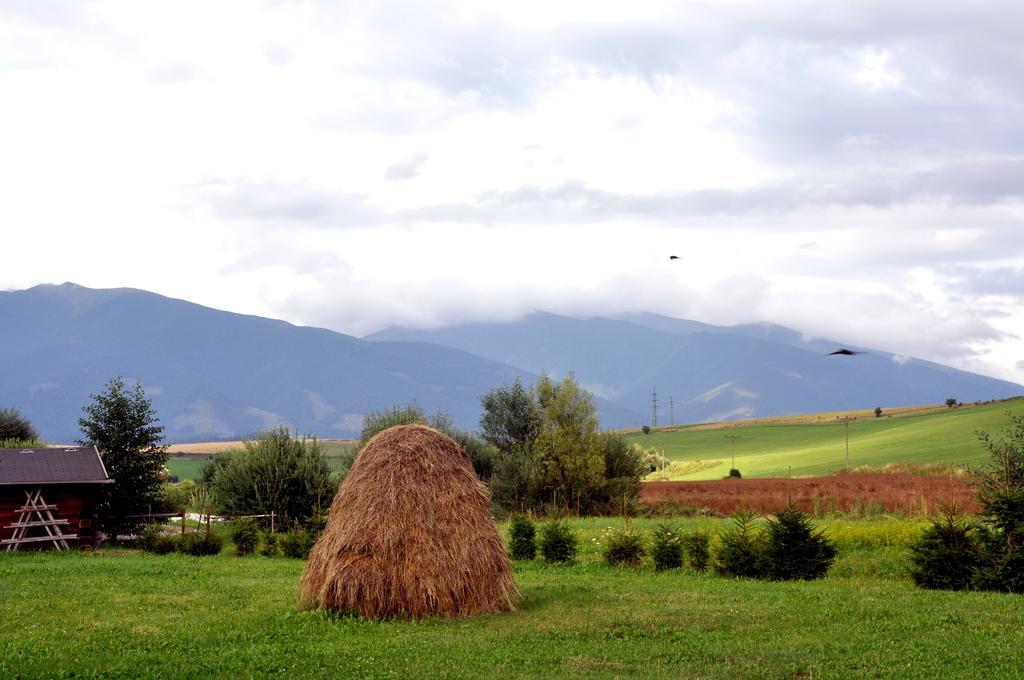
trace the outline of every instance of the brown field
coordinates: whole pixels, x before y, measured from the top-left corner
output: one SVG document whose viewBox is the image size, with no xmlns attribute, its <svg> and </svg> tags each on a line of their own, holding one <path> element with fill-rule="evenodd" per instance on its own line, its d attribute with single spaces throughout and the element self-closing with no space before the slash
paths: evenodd
<svg viewBox="0 0 1024 680">
<path fill-rule="evenodd" d="M 972 485 L 966 480 L 949 476 L 854 472 L 818 477 L 793 478 L 729 479 L 706 481 L 648 482 L 641 485 L 640 503 L 647 506 L 658 506 L 668 504 L 692 506 L 720 514 L 729 514 L 741 509 L 772 513 L 786 506 L 790 498 L 797 507 L 818 516 L 830 512 L 865 514 L 876 512 L 922 515 L 932 513 L 955 502 L 957 508 L 970 513 L 977 512 L 978 506 Z"/>
</svg>

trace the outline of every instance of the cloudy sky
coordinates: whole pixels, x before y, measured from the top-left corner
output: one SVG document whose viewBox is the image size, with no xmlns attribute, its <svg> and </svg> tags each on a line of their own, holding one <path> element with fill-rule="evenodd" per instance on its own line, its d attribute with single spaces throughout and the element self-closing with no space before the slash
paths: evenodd
<svg viewBox="0 0 1024 680">
<path fill-rule="evenodd" d="M 511 319 L 535 309 L 585 316 L 641 309 L 719 324 L 769 320 L 805 331 L 1024 382 L 1024 24 L 1020 2 L 707 3 L 585 2 L 420 3 L 198 2 L 3 0 L 0 4 L 0 223 L 4 234 L 0 290 L 68 280 L 92 287 L 134 286 L 212 306 L 362 334 L 393 324 L 435 326 L 471 320 Z"/>
</svg>

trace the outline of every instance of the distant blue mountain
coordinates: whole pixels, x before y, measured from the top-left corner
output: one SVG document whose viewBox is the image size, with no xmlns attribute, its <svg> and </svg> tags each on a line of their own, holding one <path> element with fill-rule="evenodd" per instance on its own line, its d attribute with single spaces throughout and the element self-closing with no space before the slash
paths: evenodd
<svg viewBox="0 0 1024 680">
<path fill-rule="evenodd" d="M 936 403 L 952 396 L 962 401 L 988 400 L 1024 394 L 1023 386 L 916 359 L 911 359 L 876 350 L 855 357 L 821 356 L 841 346 L 835 341 L 809 338 L 797 331 L 773 324 L 747 324 L 726 327 L 644 313 L 620 315 L 614 319 L 601 318 L 577 319 L 545 313 L 534 313 L 516 322 L 470 324 L 433 330 L 392 328 L 367 336 L 368 340 L 429 342 L 456 348 L 533 373 L 548 372 L 557 376 L 572 369 L 581 383 L 599 395 L 631 411 L 650 415 L 652 389 L 658 389 L 660 422 L 668 422 L 670 397 L 673 401 L 675 422 L 697 422 L 824 411 Z"/>
<path fill-rule="evenodd" d="M 370 342 L 324 329 L 295 326 L 282 321 L 225 312 L 135 289 L 94 290 L 71 284 L 38 286 L 28 290 L 0 293 L 0 377 L 0 406 L 19 406 L 48 442 L 70 442 L 79 436 L 77 424 L 82 408 L 112 375 L 142 381 L 172 441 L 229 438 L 282 424 L 327 438 L 357 435 L 363 413 L 414 400 L 430 413 L 443 409 L 462 427 L 475 428 L 480 416 L 479 395 L 520 375 L 529 383 L 534 377 L 528 372 L 440 345 L 411 342 Z M 631 421 L 640 417 L 612 404 L 602 403 L 610 423 Z"/>
</svg>

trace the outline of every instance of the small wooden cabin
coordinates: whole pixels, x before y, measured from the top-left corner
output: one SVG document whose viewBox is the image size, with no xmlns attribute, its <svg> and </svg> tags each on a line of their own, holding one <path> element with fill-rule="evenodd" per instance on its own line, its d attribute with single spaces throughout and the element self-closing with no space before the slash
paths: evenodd
<svg viewBox="0 0 1024 680">
<path fill-rule="evenodd" d="M 107 474 L 101 458 L 95 446 L 81 447 L 30 449 L 0 449 L 0 548 L 10 552 L 21 549 L 94 547 L 98 543 L 99 536 L 95 509 L 101 485 L 114 483 Z"/>
</svg>

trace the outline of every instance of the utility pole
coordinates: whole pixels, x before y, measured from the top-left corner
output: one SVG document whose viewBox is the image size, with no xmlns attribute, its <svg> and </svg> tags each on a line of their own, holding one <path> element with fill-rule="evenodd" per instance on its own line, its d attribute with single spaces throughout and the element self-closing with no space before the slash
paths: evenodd
<svg viewBox="0 0 1024 680">
<path fill-rule="evenodd" d="M 673 397 L 670 396 L 670 425 L 674 425 L 674 401 Z"/>
<path fill-rule="evenodd" d="M 657 425 L 657 399 L 656 388 L 652 386 L 652 399 L 651 397 L 652 412 L 651 423 L 652 427 Z"/>
<path fill-rule="evenodd" d="M 741 435 L 723 435 L 727 438 L 731 440 L 732 458 L 732 469 L 735 469 L 735 440 L 741 438 Z"/>
<path fill-rule="evenodd" d="M 845 428 L 845 465 L 844 470 L 849 471 L 849 425 L 850 421 L 858 419 L 856 417 L 846 416 L 837 416 L 837 420 L 844 422 Z"/>
</svg>

